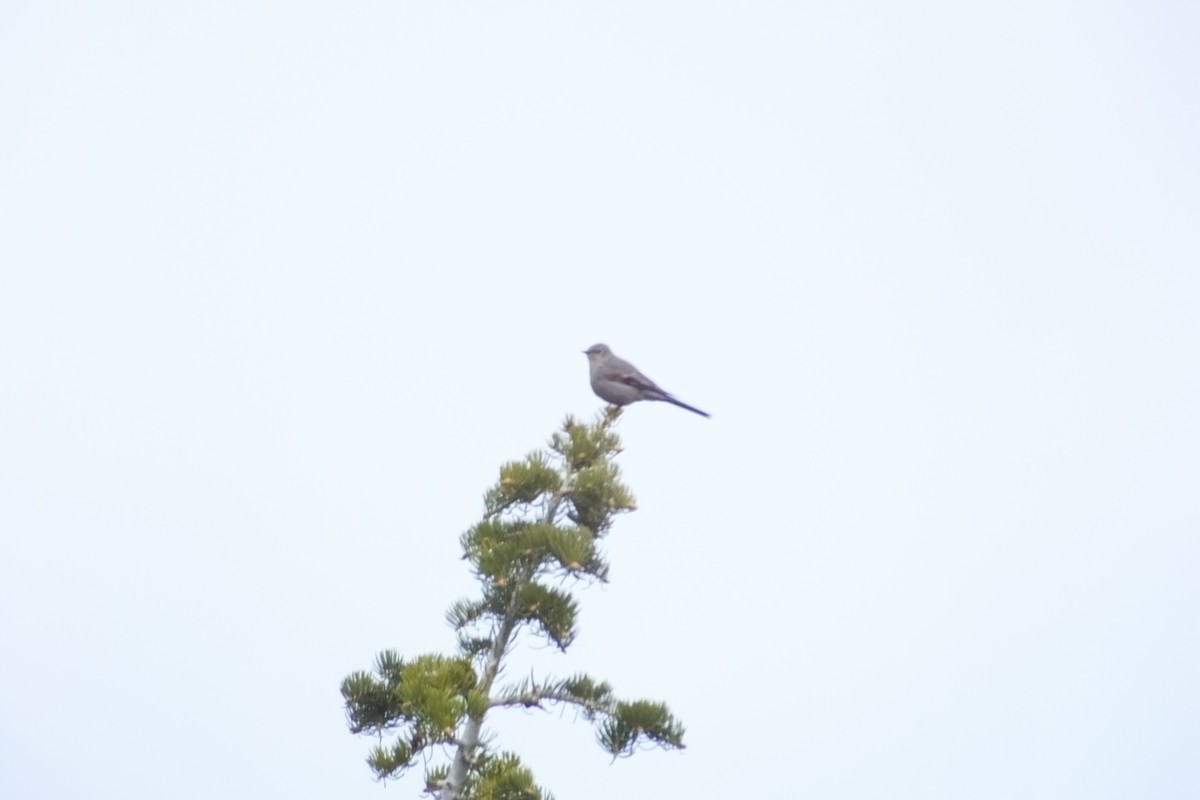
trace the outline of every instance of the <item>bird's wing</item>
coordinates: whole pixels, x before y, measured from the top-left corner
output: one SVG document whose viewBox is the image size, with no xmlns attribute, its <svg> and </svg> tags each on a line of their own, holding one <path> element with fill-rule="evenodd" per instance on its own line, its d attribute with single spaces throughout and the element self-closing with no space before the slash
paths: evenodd
<svg viewBox="0 0 1200 800">
<path fill-rule="evenodd" d="M 614 380 L 644 392 L 662 395 L 668 394 L 653 382 L 630 365 L 626 365 L 623 369 L 615 370 L 613 376 Z"/>
</svg>

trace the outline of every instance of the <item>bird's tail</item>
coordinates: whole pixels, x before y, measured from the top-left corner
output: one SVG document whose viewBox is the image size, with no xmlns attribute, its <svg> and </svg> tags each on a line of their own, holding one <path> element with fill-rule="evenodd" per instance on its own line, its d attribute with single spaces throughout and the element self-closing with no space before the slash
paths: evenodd
<svg viewBox="0 0 1200 800">
<path fill-rule="evenodd" d="M 706 412 L 685 403 L 668 394 L 663 393 L 662 398 L 665 401 L 707 418 L 711 418 L 711 415 Z"/>
</svg>

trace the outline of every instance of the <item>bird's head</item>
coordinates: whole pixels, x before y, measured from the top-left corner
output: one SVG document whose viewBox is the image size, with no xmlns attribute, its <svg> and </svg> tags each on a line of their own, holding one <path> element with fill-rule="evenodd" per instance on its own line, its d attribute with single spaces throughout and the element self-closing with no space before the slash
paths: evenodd
<svg viewBox="0 0 1200 800">
<path fill-rule="evenodd" d="M 589 361 L 593 361 L 598 358 L 604 358 L 612 354 L 607 345 L 603 344 L 595 344 L 583 351 L 588 357 Z"/>
</svg>

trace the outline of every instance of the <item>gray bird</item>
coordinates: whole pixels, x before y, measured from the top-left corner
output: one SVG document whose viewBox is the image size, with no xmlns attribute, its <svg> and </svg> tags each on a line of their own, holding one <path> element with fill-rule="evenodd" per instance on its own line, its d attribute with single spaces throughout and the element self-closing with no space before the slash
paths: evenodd
<svg viewBox="0 0 1200 800">
<path fill-rule="evenodd" d="M 604 400 L 617 406 L 624 406 L 637 401 L 665 401 L 708 418 L 709 414 L 677 399 L 646 377 L 631 364 L 618 357 L 604 344 L 595 344 L 583 352 L 587 355 L 590 369 L 590 380 L 594 393 Z"/>
</svg>

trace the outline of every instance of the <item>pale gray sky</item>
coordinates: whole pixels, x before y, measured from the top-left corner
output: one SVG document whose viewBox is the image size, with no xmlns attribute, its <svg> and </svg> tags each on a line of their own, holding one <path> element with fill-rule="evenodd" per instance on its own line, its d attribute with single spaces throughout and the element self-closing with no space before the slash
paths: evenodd
<svg viewBox="0 0 1200 800">
<path fill-rule="evenodd" d="M 612 583 L 584 594 L 580 641 L 569 656 L 522 651 L 520 667 L 589 671 L 628 696 L 664 699 L 687 725 L 689 750 L 609 763 L 582 722 L 518 712 L 491 725 L 558 797 L 1155 798 L 1200 797 L 1200 319 L 1200 6 L 1184 3 L 979 3 L 9 3 L 0 13 L 0 790 L 3 798 L 374 798 L 415 796 L 419 777 L 381 788 L 362 763 L 371 742 L 347 734 L 337 684 L 388 646 L 410 655 L 452 648 L 443 610 L 474 587 L 457 547 L 499 465 L 542 444 L 566 413 L 594 413 L 582 348 L 601 340 L 714 420 L 662 405 L 632 407 L 623 422 L 623 467 L 642 508 L 612 531 Z"/>
</svg>

